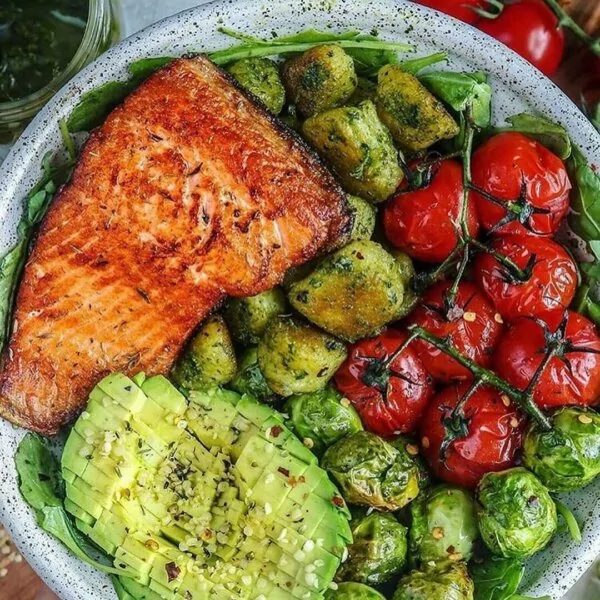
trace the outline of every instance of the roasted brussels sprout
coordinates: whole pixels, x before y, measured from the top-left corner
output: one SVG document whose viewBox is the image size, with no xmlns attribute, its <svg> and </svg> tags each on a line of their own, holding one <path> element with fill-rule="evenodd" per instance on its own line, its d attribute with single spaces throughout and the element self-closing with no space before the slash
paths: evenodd
<svg viewBox="0 0 600 600">
<path fill-rule="evenodd" d="M 271 322 L 258 346 L 258 361 L 260 369 L 269 387 L 278 394 L 285 397 L 295 394 L 313 392 L 323 389 L 346 357 L 346 348 L 342 342 L 298 319 L 286 317 L 278 317 Z"/>
<path fill-rule="evenodd" d="M 365 240 L 353 242 L 322 260 L 311 274 L 290 286 L 288 298 L 293 307 L 311 321 L 326 331 L 347 341 L 353 341 L 375 335 L 388 323 L 397 319 L 404 314 L 404 291 L 406 280 L 401 266 L 380 244 Z"/>
<path fill-rule="evenodd" d="M 419 489 L 422 491 L 430 488 L 432 484 L 432 480 L 426 460 L 420 453 L 418 443 L 414 440 L 407 436 L 400 436 L 389 442 L 393 445 L 393 446 L 409 456 L 416 466 L 418 470 L 418 477 Z"/>
<path fill-rule="evenodd" d="M 459 127 L 440 101 L 423 86 L 416 77 L 406 72 L 398 65 L 387 65 L 379 71 L 375 102 L 379 116 L 391 132 L 393 139 L 404 149 L 411 152 L 423 150 L 443 139 L 449 139 L 459 134 Z"/>
<path fill-rule="evenodd" d="M 338 483 L 347 502 L 353 504 L 370 506 L 382 510 L 398 510 L 416 498 L 419 492 L 418 481 L 418 469 L 408 455 L 374 434 L 364 431 L 360 431 L 343 438 L 326 451 L 320 465 L 329 472 Z"/>
<path fill-rule="evenodd" d="M 268 324 L 279 314 L 285 312 L 286 306 L 286 300 L 283 291 L 277 287 L 262 293 L 255 296 L 240 298 L 232 298 L 228 301 L 224 310 L 224 316 L 232 336 L 236 342 L 246 346 L 258 344 Z"/>
<path fill-rule="evenodd" d="M 323 45 L 312 48 L 299 56 L 291 58 L 285 61 L 282 67 L 282 77 L 288 97 L 291 103 L 295 104 L 300 114 L 307 117 L 344 104 L 354 92 L 357 82 L 353 59 L 341 48 L 335 45 Z"/>
<path fill-rule="evenodd" d="M 360 583 L 350 582 L 344 582 L 327 591 L 324 596 L 325 600 L 386 600 L 384 596 L 369 586 Z"/>
<path fill-rule="evenodd" d="M 304 122 L 302 130 L 304 136 L 320 155 L 330 163 L 344 187 L 348 192 L 373 202 L 383 202 L 394 193 L 403 178 L 403 173 L 398 162 L 398 156 L 389 132 L 379 119 L 373 101 L 367 100 L 354 107 L 345 107 L 334 109 L 315 115 Z"/>
<path fill-rule="evenodd" d="M 259 367 L 258 362 L 257 348 L 253 347 L 245 350 L 239 362 L 237 373 L 231 382 L 229 387 L 240 394 L 247 394 L 263 402 L 272 403 L 277 401 L 278 397 L 269 387 Z"/>
<path fill-rule="evenodd" d="M 507 558 L 526 558 L 534 554 L 546 546 L 556 531 L 557 525 L 557 514 L 556 507 L 546 488 L 532 473 L 523 468 L 514 468 L 503 472 L 489 473 L 482 478 L 477 490 L 479 528 L 482 539 L 492 553 Z"/>
<path fill-rule="evenodd" d="M 171 378 L 176 385 L 189 390 L 197 390 L 217 385 L 227 384 L 235 375 L 237 366 L 234 348 L 226 325 L 221 315 L 213 315 L 206 320 L 198 332 L 193 337 L 173 368 L 171 374 Z"/>
<path fill-rule="evenodd" d="M 227 70 L 243 89 L 248 91 L 261 101 L 270 112 L 277 115 L 281 112 L 285 102 L 285 90 L 279 75 L 278 67 L 273 61 L 263 58 L 252 57 L 239 60 L 229 65 Z"/>
<path fill-rule="evenodd" d="M 543 431 L 534 425 L 530 426 L 525 438 L 523 459 L 526 466 L 537 475 L 540 480 L 550 491 L 558 492 L 575 490 L 590 484 L 600 473 L 600 417 L 597 413 L 577 408 L 565 408 L 552 415 L 553 427 L 550 431 Z"/>
<path fill-rule="evenodd" d="M 348 548 L 348 559 L 341 564 L 336 576 L 336 581 L 353 581 L 375 585 L 386 582 L 403 569 L 406 562 L 407 552 L 407 529 L 390 513 L 374 512 L 370 514 L 359 514 L 351 520 L 353 542 Z"/>
<path fill-rule="evenodd" d="M 419 298 L 414 288 L 416 276 L 416 271 L 413 262 L 409 255 L 395 248 L 390 250 L 390 252 L 397 262 L 401 272 L 404 285 L 404 296 L 401 310 L 398 319 L 405 317 L 413 310 L 418 302 Z"/>
<path fill-rule="evenodd" d="M 371 238 L 375 229 L 377 212 L 375 208 L 367 201 L 357 196 L 348 195 L 347 200 L 353 216 L 353 224 L 349 241 L 368 240 Z"/>
<path fill-rule="evenodd" d="M 468 492 L 460 488 L 447 485 L 439 485 L 421 494 L 410 506 L 412 518 L 410 533 L 411 551 L 415 552 L 422 564 L 452 560 L 469 560 L 472 554 L 473 544 L 478 535 L 477 517 L 474 500 Z"/>
<path fill-rule="evenodd" d="M 292 396 L 286 403 L 285 411 L 289 416 L 289 424 L 293 430 L 315 454 L 321 455 L 326 448 L 345 436 L 363 429 L 361 421 L 357 413 L 349 401 L 345 399 L 334 388 L 328 387 L 319 391 Z"/>
<path fill-rule="evenodd" d="M 449 562 L 435 567 L 427 567 L 422 571 L 414 571 L 401 579 L 392 600 L 473 600 L 474 586 L 464 563 Z"/>
</svg>

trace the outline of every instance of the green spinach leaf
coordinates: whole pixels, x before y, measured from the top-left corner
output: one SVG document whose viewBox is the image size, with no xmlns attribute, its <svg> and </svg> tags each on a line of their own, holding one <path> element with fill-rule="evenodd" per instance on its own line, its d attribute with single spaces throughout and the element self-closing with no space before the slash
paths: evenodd
<svg viewBox="0 0 600 600">
<path fill-rule="evenodd" d="M 31 433 L 27 433 L 19 445 L 15 455 L 15 460 L 19 481 L 19 488 L 24 499 L 33 509 L 40 527 L 60 541 L 81 560 L 105 573 L 119 575 L 124 573 L 112 566 L 94 559 L 88 553 L 86 541 L 73 524 L 63 505 L 61 486 L 61 477 L 59 467 L 46 442 L 41 436 Z"/>
<path fill-rule="evenodd" d="M 565 160 L 571 156 L 572 148 L 572 144 L 568 134 L 564 127 L 558 124 L 552 122 L 542 117 L 525 113 L 521 113 L 504 119 L 511 125 L 504 127 L 497 127 L 493 129 L 494 133 L 511 132 L 519 132 L 538 141 L 562 159 Z"/>
<path fill-rule="evenodd" d="M 517 591 L 524 573 L 524 567 L 523 563 L 517 560 L 491 557 L 480 563 L 471 563 L 470 570 L 475 586 L 474 600 L 507 600 L 513 597 Z"/>
<path fill-rule="evenodd" d="M 424 74 L 419 77 L 420 81 L 436 96 L 457 112 L 463 112 L 469 105 L 471 109 L 471 115 L 475 124 L 482 128 L 489 127 L 491 120 L 491 105 L 492 91 L 491 87 L 487 82 L 487 76 L 482 73 L 460 73 L 439 71 Z"/>
</svg>

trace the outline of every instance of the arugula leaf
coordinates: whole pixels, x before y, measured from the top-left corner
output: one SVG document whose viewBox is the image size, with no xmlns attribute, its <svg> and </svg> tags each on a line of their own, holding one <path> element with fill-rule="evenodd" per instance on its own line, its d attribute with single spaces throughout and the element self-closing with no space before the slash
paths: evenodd
<svg viewBox="0 0 600 600">
<path fill-rule="evenodd" d="M 30 242 L 35 228 L 44 216 L 59 184 L 63 183 L 69 176 L 73 165 L 71 161 L 57 167 L 52 166 L 51 154 L 47 154 L 42 161 L 44 175 L 41 180 L 24 200 L 24 214 L 17 228 L 17 241 L 15 245 L 0 257 L 0 351 L 9 338 L 11 327 L 11 313 L 19 279 L 27 257 Z"/>
<path fill-rule="evenodd" d="M 474 123 L 481 128 L 489 127 L 491 120 L 491 105 L 492 91 L 491 87 L 487 82 L 487 76 L 483 73 L 460 73 L 439 71 L 429 73 L 419 76 L 420 81 L 436 96 L 457 112 L 463 112 L 469 105 Z"/>
<path fill-rule="evenodd" d="M 571 206 L 572 210 L 569 220 L 571 228 L 587 243 L 589 251 L 595 258 L 594 262 L 580 264 L 583 277 L 583 284 L 579 290 L 575 305 L 578 311 L 587 316 L 600 326 L 600 177 L 589 165 L 585 157 L 577 147 L 573 145 L 571 157 L 568 162 L 569 173 L 571 180 L 574 184 L 574 189 L 571 195 L 572 202 Z"/>
<path fill-rule="evenodd" d="M 130 79 L 123 81 L 112 81 L 84 94 L 78 104 L 67 119 L 66 124 L 69 132 L 74 133 L 84 131 L 89 131 L 102 124 L 110 112 L 117 106 L 135 89 L 147 78 L 155 72 L 173 60 L 173 57 L 155 57 L 138 60 L 129 65 Z"/>
<path fill-rule="evenodd" d="M 61 479 L 59 467 L 43 437 L 28 432 L 19 445 L 15 455 L 16 467 L 19 479 L 19 488 L 24 499 L 33 509 L 40 527 L 60 541 L 82 561 L 108 574 L 120 575 L 124 572 L 106 563 L 100 562 L 89 556 L 88 552 L 85 548 L 87 544 L 83 537 L 74 526 L 64 507 L 61 495 Z"/>
<path fill-rule="evenodd" d="M 211 60 L 218 65 L 222 65 L 245 58 L 255 57 L 282 56 L 304 52 L 311 48 L 325 43 L 336 44 L 342 47 L 354 58 L 357 70 L 360 75 L 373 75 L 385 64 L 397 62 L 397 52 L 414 52 L 414 47 L 404 43 L 387 42 L 371 35 L 362 34 L 356 31 L 351 31 L 339 34 L 310 30 L 294 35 L 266 40 L 238 33 L 221 27 L 220 32 L 233 38 L 241 40 L 241 44 L 208 54 Z"/>
<path fill-rule="evenodd" d="M 482 563 L 470 563 L 470 571 L 475 585 L 474 600 L 507 600 L 513 597 L 517 590 L 521 582 L 524 572 L 524 566 L 522 562 L 514 559 L 510 559 L 494 557 L 490 557 Z"/>
<path fill-rule="evenodd" d="M 401 62 L 400 65 L 405 72 L 415 75 L 420 71 L 425 68 L 441 62 L 448 62 L 448 56 L 446 52 L 439 52 L 433 54 Z"/>
<path fill-rule="evenodd" d="M 493 133 L 512 132 L 520 132 L 538 141 L 562 159 L 565 160 L 571 156 L 572 148 L 572 144 L 568 134 L 564 127 L 559 124 L 554 123 L 540 116 L 533 115 L 526 113 L 521 113 L 504 119 L 511 125 L 503 127 L 494 127 Z"/>
</svg>

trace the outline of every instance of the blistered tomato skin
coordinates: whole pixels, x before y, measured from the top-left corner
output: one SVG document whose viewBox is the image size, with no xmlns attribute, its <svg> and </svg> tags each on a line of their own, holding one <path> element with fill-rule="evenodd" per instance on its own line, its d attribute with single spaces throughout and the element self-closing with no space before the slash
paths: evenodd
<svg viewBox="0 0 600 600">
<path fill-rule="evenodd" d="M 489 139 L 477 149 L 473 156 L 472 175 L 473 184 L 502 202 L 516 201 L 520 198 L 523 182 L 525 186 L 525 195 L 528 205 L 534 212 L 525 219 L 525 226 L 516 219 L 499 227 L 499 224 L 507 215 L 506 209 L 477 193 L 472 194 L 476 203 L 480 221 L 483 228 L 496 234 L 516 233 L 521 234 L 531 233 L 548 236 L 555 233 L 569 209 L 569 196 L 571 184 L 563 161 L 539 143 L 519 133 L 510 132 L 499 134 Z"/>
<path fill-rule="evenodd" d="M 482 253 L 477 256 L 474 265 L 474 280 L 493 303 L 498 313 L 508 322 L 523 316 L 531 316 L 547 318 L 558 311 L 561 315 L 573 300 L 578 286 L 578 275 L 577 268 L 573 260 L 563 247 L 550 239 L 531 235 L 506 235 L 495 239 L 489 247 L 497 253 L 508 258 L 519 268 L 525 270 L 535 260 L 528 280 L 523 282 L 513 279 L 509 270 L 490 254 Z"/>
<path fill-rule="evenodd" d="M 426 411 L 420 426 L 420 442 L 423 453 L 435 475 L 444 481 L 469 488 L 476 487 L 483 475 L 489 472 L 502 471 L 515 465 L 517 453 L 522 446 L 524 430 L 524 419 L 512 402 L 493 388 L 485 387 L 479 389 L 469 398 L 464 407 L 464 417 L 466 425 L 466 434 L 457 438 L 448 445 L 444 451 L 443 446 L 448 432 L 443 422 L 451 417 L 454 408 L 470 387 L 466 382 L 458 385 L 445 388 L 433 398 Z"/>
<path fill-rule="evenodd" d="M 476 286 L 469 282 L 460 282 L 454 309 L 448 317 L 444 307 L 444 298 L 451 286 L 451 282 L 441 282 L 428 290 L 423 296 L 419 305 L 412 314 L 409 320 L 410 324 L 417 324 L 440 338 L 449 338 L 457 350 L 478 364 L 485 367 L 489 366 L 492 354 L 502 332 L 502 320 L 490 302 Z M 426 368 L 433 378 L 441 382 L 448 383 L 452 381 L 472 379 L 472 373 L 445 353 L 423 340 L 417 339 L 412 343 Z"/>
<path fill-rule="evenodd" d="M 385 208 L 383 221 L 386 236 L 391 243 L 413 258 L 421 261 L 437 263 L 448 257 L 458 244 L 459 218 L 464 195 L 462 166 L 454 160 L 446 160 L 441 162 L 431 182 L 427 187 L 414 191 L 400 191 L 393 197 Z M 475 205 L 470 195 L 467 217 L 468 231 L 475 238 L 479 232 L 479 222 Z"/>
<path fill-rule="evenodd" d="M 600 401 L 600 339 L 594 324 L 578 313 L 568 310 L 565 334 L 565 351 L 552 358 L 533 389 L 533 399 L 540 408 L 547 409 L 568 405 L 583 406 L 596 406 Z M 516 321 L 508 328 L 500 341 L 495 353 L 494 367 L 498 374 L 514 386 L 524 390 L 529 384 L 545 356 L 547 346 L 543 326 L 531 318 L 523 318 Z M 553 318 L 554 322 L 550 327 L 550 332 L 556 332 L 558 328 L 558 320 Z"/>
<path fill-rule="evenodd" d="M 338 390 L 351 401 L 361 418 L 364 428 L 385 438 L 392 438 L 400 434 L 413 433 L 433 393 L 433 382 L 419 358 L 410 346 L 386 364 L 407 338 L 406 334 L 390 328 L 374 338 L 362 340 L 350 347 L 348 358 L 336 373 L 334 381 Z"/>
</svg>

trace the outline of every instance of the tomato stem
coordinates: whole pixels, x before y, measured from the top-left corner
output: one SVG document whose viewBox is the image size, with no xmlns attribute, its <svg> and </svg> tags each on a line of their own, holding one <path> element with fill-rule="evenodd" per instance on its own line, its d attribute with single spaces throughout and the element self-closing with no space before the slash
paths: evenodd
<svg viewBox="0 0 600 600">
<path fill-rule="evenodd" d="M 600 56 L 600 38 L 595 38 L 587 33 L 563 8 L 557 0 L 545 0 L 546 3 L 558 18 L 559 26 L 570 30 L 582 43 L 588 47 L 591 52 L 599 56 Z"/>
<path fill-rule="evenodd" d="M 407 328 L 410 334 L 416 334 L 417 337 L 426 341 L 438 349 L 447 354 L 467 369 L 484 384 L 491 385 L 505 394 L 519 405 L 523 411 L 529 415 L 541 428 L 548 431 L 552 429 L 551 422 L 534 402 L 531 393 L 517 389 L 490 370 L 480 366 L 457 350 L 448 338 L 440 338 L 432 334 L 418 325 L 411 325 Z"/>
</svg>

